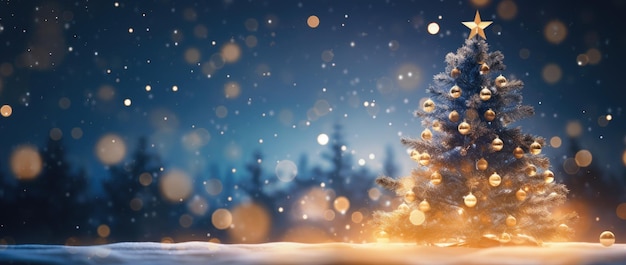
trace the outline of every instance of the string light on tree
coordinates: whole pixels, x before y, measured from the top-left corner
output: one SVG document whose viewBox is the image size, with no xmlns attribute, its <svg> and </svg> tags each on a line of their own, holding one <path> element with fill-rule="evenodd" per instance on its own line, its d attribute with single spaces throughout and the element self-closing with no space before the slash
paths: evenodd
<svg viewBox="0 0 626 265">
<path fill-rule="evenodd" d="M 524 157 L 524 152 L 522 148 L 518 146 L 519 147 L 517 147 L 513 150 L 513 154 L 516 159 L 520 159 Z"/>
<path fill-rule="evenodd" d="M 543 175 L 544 181 L 547 183 L 552 183 L 554 180 L 554 175 L 553 171 L 549 170 L 545 170 L 542 175 Z"/>
<path fill-rule="evenodd" d="M 418 209 L 424 213 L 430 211 L 431 207 L 429 202 L 428 201 L 424 199 L 418 205 Z"/>
<path fill-rule="evenodd" d="M 426 141 L 428 141 L 432 139 L 432 132 L 427 128 L 423 130 L 421 134 L 421 138 Z"/>
<path fill-rule="evenodd" d="M 423 110 L 426 112 L 431 112 L 435 110 L 435 104 L 433 100 L 429 99 L 427 99 L 423 104 Z"/>
<path fill-rule="evenodd" d="M 500 75 L 499 76 L 495 78 L 495 86 L 500 89 L 506 86 L 507 82 L 507 80 L 504 76 Z"/>
<path fill-rule="evenodd" d="M 455 68 L 451 70 L 450 75 L 453 78 L 457 78 L 461 75 L 461 71 L 457 68 Z"/>
<path fill-rule="evenodd" d="M 454 110 L 449 113 L 448 117 L 451 122 L 458 122 L 460 118 L 460 114 L 455 110 Z"/>
<path fill-rule="evenodd" d="M 488 167 L 488 161 L 486 159 L 482 158 L 476 162 L 476 169 L 480 171 L 483 171 L 487 169 Z"/>
<path fill-rule="evenodd" d="M 542 148 L 541 144 L 536 141 L 534 141 L 530 146 L 529 151 L 531 154 L 536 155 L 540 154 L 542 149 Z"/>
<path fill-rule="evenodd" d="M 404 199 L 404 201 L 407 203 L 411 203 L 415 201 L 416 199 L 416 195 L 413 191 L 409 191 L 405 194 Z"/>
<path fill-rule="evenodd" d="M 483 63 L 480 68 L 480 73 L 481 75 L 485 75 L 489 73 L 490 69 L 488 65 L 485 63 Z"/>
<path fill-rule="evenodd" d="M 465 135 L 469 134 L 471 128 L 470 124 L 465 121 L 462 121 L 458 126 L 458 130 L 460 134 Z"/>
<path fill-rule="evenodd" d="M 492 141 L 491 145 L 491 149 L 494 151 L 498 151 L 502 150 L 503 146 L 504 146 L 504 142 L 498 137 L 497 137 Z"/>
<path fill-rule="evenodd" d="M 430 175 L 430 183 L 434 185 L 438 185 L 441 184 L 442 180 L 442 176 L 437 170 Z"/>
<path fill-rule="evenodd" d="M 489 101 L 487 100 L 491 99 L 492 94 L 491 90 L 485 87 L 480 91 L 480 99 L 483 101 Z"/>
<path fill-rule="evenodd" d="M 496 113 L 491 109 L 489 109 L 485 111 L 484 116 L 485 120 L 489 121 L 493 121 L 496 117 Z"/>
</svg>

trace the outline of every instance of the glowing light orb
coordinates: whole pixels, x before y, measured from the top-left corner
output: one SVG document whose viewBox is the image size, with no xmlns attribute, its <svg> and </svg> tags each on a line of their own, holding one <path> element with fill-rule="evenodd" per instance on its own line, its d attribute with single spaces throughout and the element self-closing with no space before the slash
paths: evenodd
<svg viewBox="0 0 626 265">
<path fill-rule="evenodd" d="M 9 105 L 2 105 L 4 106 L 0 107 L 0 113 L 3 117 L 7 117 L 11 116 L 12 112 L 12 107 Z"/>
<path fill-rule="evenodd" d="M 129 107 L 127 106 L 131 106 L 132 102 L 131 99 L 127 98 L 123 101 L 124 106 Z"/>
<path fill-rule="evenodd" d="M 223 188 L 223 186 L 220 180 L 218 179 L 213 178 L 208 180 L 204 183 L 205 187 L 205 189 L 209 195 L 215 196 L 221 193 Z"/>
<path fill-rule="evenodd" d="M 574 157 L 576 164 L 580 167 L 586 167 L 590 165 L 592 161 L 592 155 L 590 151 L 586 150 L 582 149 L 584 150 L 579 150 L 575 155 L 575 159 Z"/>
<path fill-rule="evenodd" d="M 172 202 L 180 202 L 185 199 L 191 194 L 192 190 L 192 181 L 190 177 L 184 172 L 180 170 L 172 170 L 165 173 L 159 180 L 159 184 L 160 190 L 164 198 Z"/>
<path fill-rule="evenodd" d="M 298 173 L 298 169 L 295 163 L 289 160 L 283 160 L 276 164 L 275 171 L 276 175 L 280 181 L 285 182 L 289 182 L 293 180 L 296 176 Z"/>
<path fill-rule="evenodd" d="M 109 236 L 110 234 L 110 228 L 109 226 L 105 224 L 102 224 L 97 227 L 97 232 L 100 237 L 105 238 Z"/>
<path fill-rule="evenodd" d="M 319 18 L 317 16 L 313 15 L 312 15 L 308 17 L 307 21 L 307 25 L 312 28 L 317 28 L 319 26 L 320 22 Z"/>
<path fill-rule="evenodd" d="M 124 157 L 126 153 L 126 145 L 124 141 L 118 136 L 114 134 L 108 134 L 100 138 L 96 145 L 95 149 L 95 153 L 97 157 L 103 164 L 107 165 L 111 165 L 119 163 Z"/>
<path fill-rule="evenodd" d="M 555 44 L 559 44 L 560 43 L 566 38 L 567 34 L 567 27 L 562 21 L 558 20 L 553 20 L 549 22 L 545 25 L 544 32 L 544 36 L 548 42 Z"/>
<path fill-rule="evenodd" d="M 414 225 L 419 226 L 417 225 L 422 225 L 425 220 L 425 215 L 422 211 L 418 210 L 412 210 L 409 217 L 409 221 Z"/>
<path fill-rule="evenodd" d="M 328 144 L 329 140 L 329 136 L 326 134 L 323 133 L 318 135 L 317 140 L 318 144 L 322 145 L 323 146 L 327 144 Z"/>
<path fill-rule="evenodd" d="M 440 29 L 440 27 L 436 22 L 432 22 L 428 24 L 427 29 L 430 34 L 434 35 L 438 33 Z"/>
<path fill-rule="evenodd" d="M 342 196 L 338 196 L 334 201 L 333 205 L 335 209 L 343 214 L 348 210 L 350 206 L 350 202 L 347 197 Z"/>
<path fill-rule="evenodd" d="M 225 62 L 230 63 L 236 62 L 240 57 L 241 55 L 241 50 L 239 46 L 237 44 L 233 43 L 228 43 L 223 46 L 221 50 L 221 54 Z"/>
<path fill-rule="evenodd" d="M 237 242 L 258 243 L 266 240 L 270 230 L 271 216 L 265 208 L 255 203 L 246 203 L 236 206 L 232 211 L 232 229 L 228 230 L 230 237 Z"/>
<path fill-rule="evenodd" d="M 36 178 L 42 170 L 43 164 L 42 159 L 36 147 L 27 145 L 16 148 L 12 153 L 10 160 L 11 170 L 19 180 L 30 180 Z"/>
<path fill-rule="evenodd" d="M 232 215 L 230 211 L 226 209 L 220 208 L 213 212 L 211 219 L 213 226 L 218 229 L 223 230 L 228 228 L 231 226 L 233 219 Z"/>
</svg>

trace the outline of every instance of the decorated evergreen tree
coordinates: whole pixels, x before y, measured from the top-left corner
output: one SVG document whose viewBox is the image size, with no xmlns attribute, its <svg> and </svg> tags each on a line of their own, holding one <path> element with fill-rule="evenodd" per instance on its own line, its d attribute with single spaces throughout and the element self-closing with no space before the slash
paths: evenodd
<svg viewBox="0 0 626 265">
<path fill-rule="evenodd" d="M 565 202 L 568 191 L 564 185 L 554 182 L 554 174 L 550 169 L 550 160 L 540 153 L 545 143 L 543 138 L 523 133 L 520 128 L 509 128 L 511 123 L 534 114 L 533 107 L 522 104 L 522 82 L 499 74 L 505 67 L 502 53 L 498 51 L 489 53 L 483 29 L 491 23 L 482 21 L 477 11 L 474 22 L 462 22 L 472 30 L 464 46 L 446 56 L 447 67 L 445 72 L 434 75 L 434 83 L 427 91 L 432 96 L 421 103 L 421 107 L 416 113 L 425 128 L 418 139 L 403 138 L 401 143 L 413 150 L 409 156 L 419 164 L 410 175 L 396 179 L 389 177 L 377 178 L 377 184 L 394 191 L 405 200 L 397 209 L 390 212 L 375 212 L 374 223 L 378 228 L 377 238 L 384 240 L 416 241 L 420 243 L 472 246 L 519 245 L 540 245 L 543 240 L 563 240 L 572 235 L 573 230 L 567 225 L 577 217 L 574 213 L 557 215 L 551 211 Z"/>
</svg>

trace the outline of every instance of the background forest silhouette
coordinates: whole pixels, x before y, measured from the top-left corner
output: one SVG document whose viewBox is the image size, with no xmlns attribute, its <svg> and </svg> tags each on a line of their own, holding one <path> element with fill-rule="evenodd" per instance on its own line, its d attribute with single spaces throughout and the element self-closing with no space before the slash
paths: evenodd
<svg viewBox="0 0 626 265">
<path fill-rule="evenodd" d="M 373 172 L 365 167 L 355 167 L 353 159 L 344 147 L 349 143 L 344 137 L 341 125 L 336 124 L 326 151 L 320 155 L 329 165 L 309 165 L 308 154 L 302 154 L 297 162 L 298 174 L 291 182 L 278 181 L 274 172 L 269 171 L 262 150 L 255 151 L 245 166 L 246 172 L 234 174 L 228 165 L 212 165 L 208 171 L 192 177 L 192 193 L 183 200 L 173 200 L 165 196 L 160 183 L 167 171 L 167 162 L 150 150 L 148 138 L 139 138 L 137 147 L 124 162 L 109 168 L 110 174 L 100 184 L 103 192 L 93 192 L 93 178 L 80 166 L 69 164 L 62 140 L 48 140 L 45 148 L 40 151 L 43 162 L 42 173 L 33 180 L 18 181 L 2 167 L 0 179 L 0 243 L 86 244 L 137 241 L 175 242 L 192 240 L 237 243 L 252 243 L 274 241 L 322 242 L 327 241 L 366 242 L 374 239 L 368 225 L 372 210 L 392 209 L 400 203 L 396 196 L 376 187 L 373 180 L 379 175 L 395 176 L 398 172 L 397 159 L 410 159 L 388 146 L 382 172 Z M 565 173 L 560 165 L 555 166 L 557 181 L 565 183 L 570 190 L 567 207 L 578 212 L 581 217 L 573 240 L 594 241 L 601 230 L 611 230 L 617 234 L 625 232 L 623 221 L 616 214 L 616 209 L 624 199 L 624 189 L 619 176 L 608 175 L 595 162 L 587 167 Z M 216 228 L 215 212 L 222 209 L 233 215 L 230 226 Z M 575 139 L 571 139 L 567 156 L 571 157 L 582 148 Z"/>
</svg>

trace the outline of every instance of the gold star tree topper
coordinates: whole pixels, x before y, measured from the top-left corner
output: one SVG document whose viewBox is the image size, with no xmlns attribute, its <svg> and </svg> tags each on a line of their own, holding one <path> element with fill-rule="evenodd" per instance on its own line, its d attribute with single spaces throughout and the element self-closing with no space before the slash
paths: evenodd
<svg viewBox="0 0 626 265">
<path fill-rule="evenodd" d="M 486 37 L 484 31 L 485 28 L 492 24 L 492 21 L 482 21 L 481 19 L 478 11 L 476 11 L 476 15 L 475 16 L 474 21 L 464 22 L 461 23 L 470 29 L 470 33 L 468 39 L 470 39 L 476 35 L 477 34 L 486 40 Z"/>
</svg>

